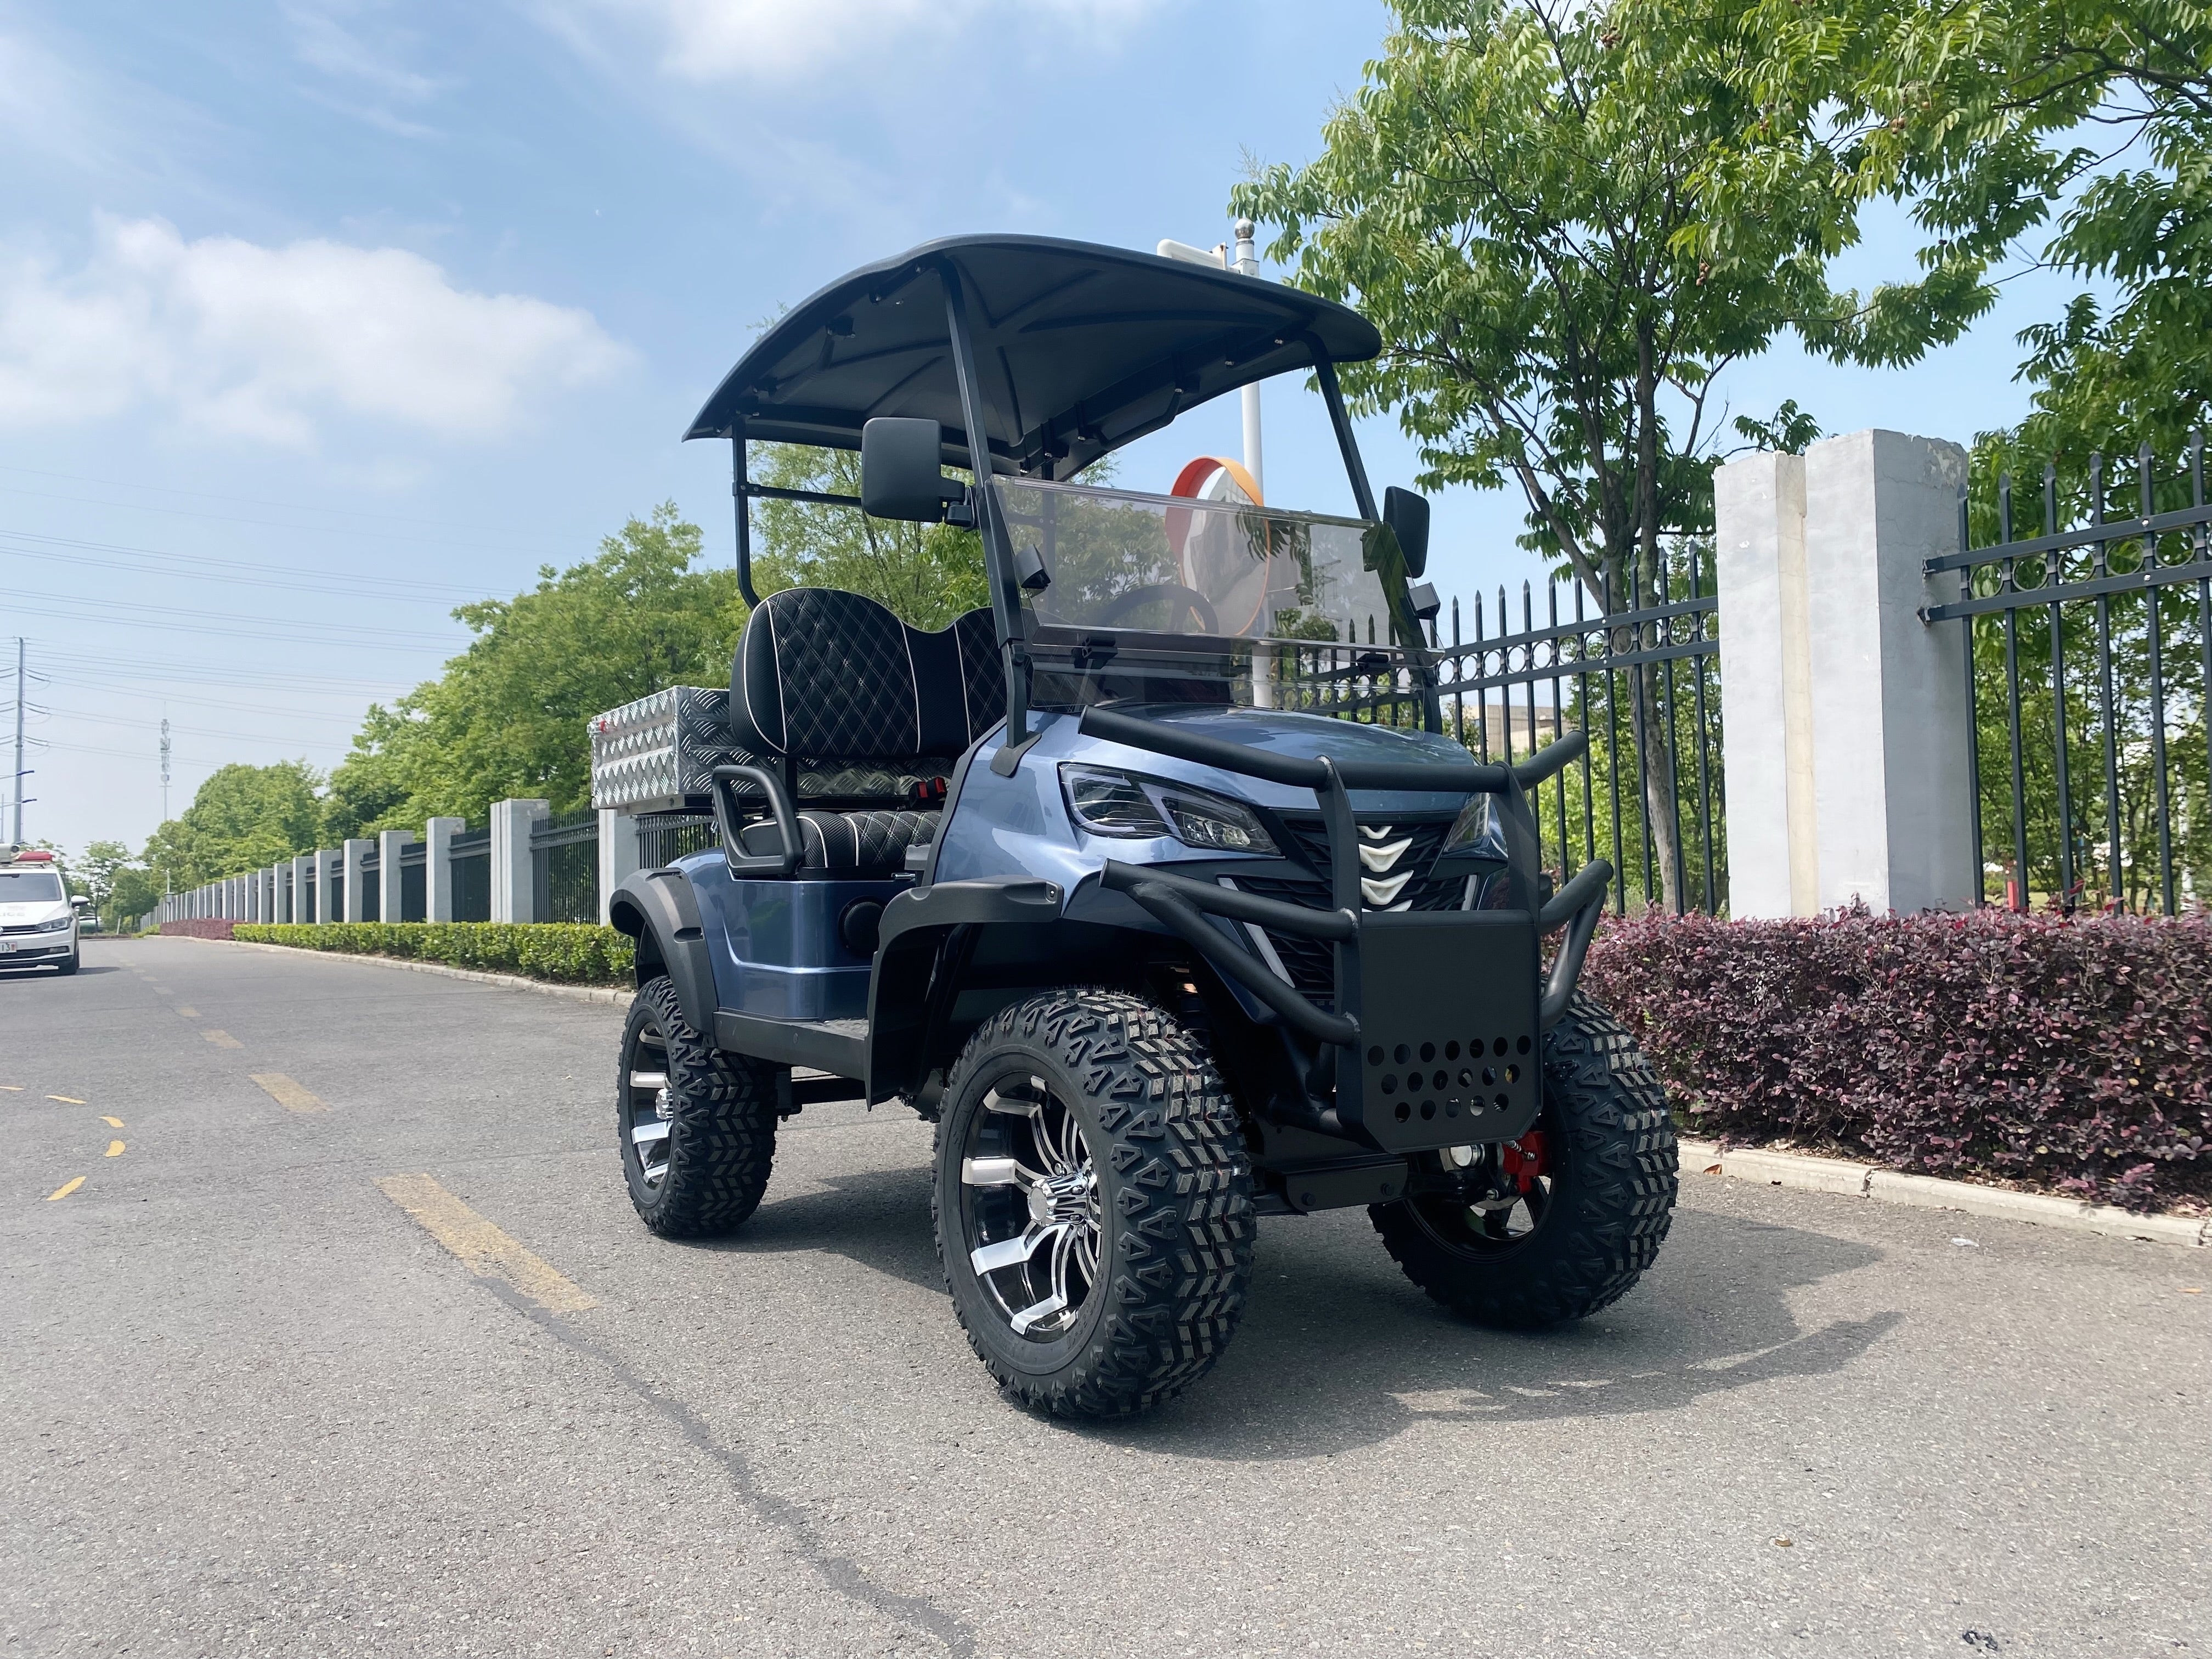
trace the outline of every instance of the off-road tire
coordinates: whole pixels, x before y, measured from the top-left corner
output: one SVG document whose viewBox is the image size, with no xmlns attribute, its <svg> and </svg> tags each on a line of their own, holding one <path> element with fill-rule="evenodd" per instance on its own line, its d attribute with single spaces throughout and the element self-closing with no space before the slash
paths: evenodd
<svg viewBox="0 0 2212 1659">
<path fill-rule="evenodd" d="M 1373 1224 L 1408 1279 L 1450 1310 L 1486 1326 L 1534 1329 L 1587 1316 L 1620 1298 L 1653 1262 L 1669 1228 L 1679 1181 L 1676 1138 L 1663 1089 L 1630 1033 L 1595 1000 L 1578 991 L 1564 1018 L 1542 1039 L 1544 1109 L 1540 1121 L 1552 1163 L 1553 1198 L 1539 1225 L 1510 1245 L 1464 1246 L 1433 1222 L 1415 1198 L 1370 1208 Z"/>
<path fill-rule="evenodd" d="M 932 1214 L 941 1264 L 955 1310 L 973 1348 L 1004 1391 L 1036 1413 L 1066 1418 L 1111 1418 L 1144 1411 L 1174 1397 L 1208 1371 L 1222 1354 L 1243 1313 L 1255 1242 L 1251 1165 L 1235 1106 L 1202 1042 L 1157 1006 L 1116 989 L 1070 988 L 1037 995 L 1004 1009 L 972 1033 L 947 1082 L 937 1135 Z M 963 1219 L 962 1160 L 970 1124 L 995 1083 L 1023 1067 L 1043 1080 L 1080 1122 L 1097 1174 L 1102 1200 L 1097 1278 L 1075 1322 L 1057 1340 L 1036 1342 L 1014 1334 L 970 1265 Z"/>
<path fill-rule="evenodd" d="M 654 1233 L 671 1238 L 699 1238 L 726 1235 L 740 1226 L 757 1209 L 769 1180 L 778 1121 L 774 1070 L 768 1063 L 725 1053 L 702 1039 L 686 1021 L 673 986 L 665 976 L 651 979 L 637 991 L 625 1024 L 617 1077 L 617 1134 L 626 1186 L 639 1216 Z M 643 1036 L 655 1033 L 665 1044 L 670 1103 L 666 1171 L 655 1184 L 647 1184 L 637 1149 L 630 1139 L 626 1091 Z"/>
</svg>

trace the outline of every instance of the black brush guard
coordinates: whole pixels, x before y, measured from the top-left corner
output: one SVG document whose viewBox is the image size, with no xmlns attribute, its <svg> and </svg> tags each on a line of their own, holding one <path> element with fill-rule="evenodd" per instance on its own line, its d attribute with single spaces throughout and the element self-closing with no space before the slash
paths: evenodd
<svg viewBox="0 0 2212 1659">
<path fill-rule="evenodd" d="M 1101 884 L 1128 896 L 1274 1013 L 1312 1048 L 1310 1125 L 1356 1136 L 1394 1153 L 1519 1138 L 1540 1112 L 1540 1036 L 1565 1013 L 1605 901 L 1613 868 L 1596 860 L 1538 908 L 1539 847 L 1526 793 L 1583 753 L 1586 738 L 1574 732 L 1512 767 L 1451 762 L 1335 762 L 1274 755 L 1095 707 L 1080 717 L 1084 734 L 1315 793 L 1328 833 L 1332 908 L 1317 909 L 1109 860 Z M 1499 795 L 1516 908 L 1482 911 L 1389 912 L 1362 909 L 1352 789 Z M 1334 946 L 1334 1012 L 1317 1006 L 1210 916 L 1325 941 Z M 1544 977 L 1538 941 L 1564 926 L 1570 929 Z"/>
</svg>

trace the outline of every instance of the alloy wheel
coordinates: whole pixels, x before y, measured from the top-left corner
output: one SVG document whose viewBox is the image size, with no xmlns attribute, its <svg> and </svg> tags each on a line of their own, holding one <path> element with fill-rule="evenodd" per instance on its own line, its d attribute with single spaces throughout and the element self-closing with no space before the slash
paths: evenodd
<svg viewBox="0 0 2212 1659">
<path fill-rule="evenodd" d="M 971 1266 L 991 1307 L 1017 1336 L 1040 1342 L 1060 1337 L 1076 1324 L 1097 1282 L 1103 1226 L 1102 1198 L 1091 1149 L 1079 1117 L 1043 1079 L 1024 1071 L 1003 1077 L 989 1089 L 972 1121 L 961 1165 L 963 1237 Z"/>
</svg>

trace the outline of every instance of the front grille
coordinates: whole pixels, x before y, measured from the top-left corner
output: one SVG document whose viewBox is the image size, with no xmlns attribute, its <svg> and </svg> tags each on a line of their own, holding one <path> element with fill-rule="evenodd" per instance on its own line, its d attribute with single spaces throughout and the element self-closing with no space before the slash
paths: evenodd
<svg viewBox="0 0 2212 1659">
<path fill-rule="evenodd" d="M 9 936 L 33 935 L 50 932 L 57 935 L 62 934 L 66 929 L 50 928 L 41 923 L 0 927 L 0 935 Z"/>
<path fill-rule="evenodd" d="M 1321 1006 L 1333 1010 L 1334 981 L 1333 946 L 1327 941 L 1279 931 L 1266 933 L 1295 988 Z M 1328 884 L 1325 881 L 1306 877 L 1257 876 L 1238 872 L 1233 878 L 1238 889 L 1255 896 L 1321 909 L 1330 908 Z M 1409 884 L 1402 897 L 1414 910 L 1437 911 L 1461 908 L 1465 897 L 1464 876 L 1428 876 Z"/>
<path fill-rule="evenodd" d="M 1426 871 L 1438 855 L 1450 826 L 1449 820 L 1383 819 L 1360 819 L 1361 827 L 1373 831 L 1390 829 L 1389 841 L 1410 838 L 1413 843 L 1397 860 L 1393 869 Z M 1316 872 L 1326 876 L 1330 869 L 1330 845 L 1325 823 L 1316 816 L 1285 816 L 1282 821 L 1293 840 L 1295 851 Z"/>
</svg>

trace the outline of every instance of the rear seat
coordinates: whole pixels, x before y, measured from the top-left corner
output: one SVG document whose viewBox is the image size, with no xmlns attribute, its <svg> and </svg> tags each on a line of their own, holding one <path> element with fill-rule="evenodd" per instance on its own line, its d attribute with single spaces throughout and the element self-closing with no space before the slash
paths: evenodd
<svg viewBox="0 0 2212 1659">
<path fill-rule="evenodd" d="M 936 775 L 1004 716 L 1004 669 L 988 610 L 974 610 L 936 633 L 914 629 L 873 599 L 841 590 L 794 587 L 769 595 L 750 616 L 733 659 L 729 708 L 732 741 L 768 763 L 794 757 L 803 768 L 821 770 L 874 766 L 893 774 Z M 903 871 L 907 850 L 934 839 L 940 815 L 887 799 L 881 809 L 830 811 L 799 805 L 805 874 L 884 878 Z M 773 825 L 762 822 L 739 833 L 744 852 L 773 853 L 781 847 Z"/>
</svg>

